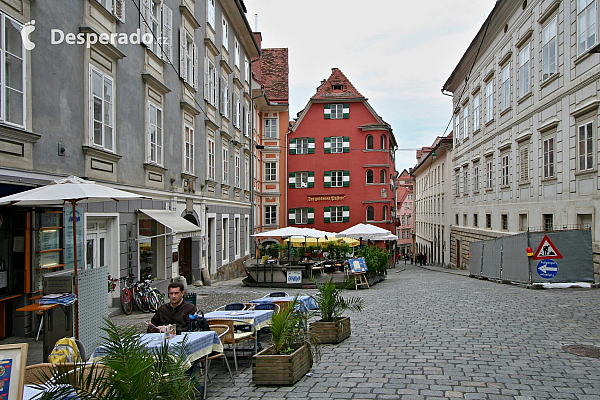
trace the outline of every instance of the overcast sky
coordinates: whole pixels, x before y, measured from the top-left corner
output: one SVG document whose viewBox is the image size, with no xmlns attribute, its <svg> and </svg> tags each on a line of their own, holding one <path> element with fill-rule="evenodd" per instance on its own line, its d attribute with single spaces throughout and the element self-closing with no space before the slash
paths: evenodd
<svg viewBox="0 0 600 400">
<path fill-rule="evenodd" d="M 322 79 L 328 78 L 333 67 L 339 68 L 384 120 L 391 125 L 399 147 L 396 164 L 399 171 L 413 167 L 416 162 L 414 149 L 430 145 L 436 137 L 444 134 L 452 113 L 451 98 L 441 94 L 440 90 L 495 4 L 495 0 L 422 0 L 417 2 L 406 0 L 335 1 L 243 0 L 248 10 L 247 17 L 251 27 L 255 31 L 255 14 L 258 14 L 258 31 L 262 33 L 262 48 L 289 48 L 290 117 L 294 118 L 306 105 Z"/>
</svg>

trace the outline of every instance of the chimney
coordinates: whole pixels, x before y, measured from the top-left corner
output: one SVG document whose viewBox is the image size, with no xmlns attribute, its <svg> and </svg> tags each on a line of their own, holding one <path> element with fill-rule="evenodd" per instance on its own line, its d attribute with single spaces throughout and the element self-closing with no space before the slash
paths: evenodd
<svg viewBox="0 0 600 400">
<path fill-rule="evenodd" d="M 262 50 L 262 34 L 259 32 L 253 32 L 254 37 L 258 45 L 259 50 Z"/>
</svg>

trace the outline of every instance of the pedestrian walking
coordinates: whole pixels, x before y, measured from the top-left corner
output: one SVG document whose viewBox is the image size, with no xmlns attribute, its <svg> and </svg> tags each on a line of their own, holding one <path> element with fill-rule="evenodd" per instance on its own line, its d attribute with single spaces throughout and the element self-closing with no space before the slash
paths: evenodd
<svg viewBox="0 0 600 400">
<path fill-rule="evenodd" d="M 423 264 L 423 255 L 420 251 L 417 256 L 417 260 L 420 266 L 424 265 Z"/>
<path fill-rule="evenodd" d="M 423 255 L 423 264 L 426 265 L 427 265 L 427 256 L 425 252 Z"/>
<path fill-rule="evenodd" d="M 408 253 L 407 252 L 404 256 L 405 266 L 407 263 L 407 261 L 409 257 Z"/>
</svg>

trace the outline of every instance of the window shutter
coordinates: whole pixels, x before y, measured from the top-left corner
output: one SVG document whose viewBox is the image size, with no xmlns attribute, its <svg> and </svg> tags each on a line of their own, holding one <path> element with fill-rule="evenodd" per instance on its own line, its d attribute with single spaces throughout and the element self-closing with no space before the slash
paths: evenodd
<svg viewBox="0 0 600 400">
<path fill-rule="evenodd" d="M 314 154 L 315 152 L 315 138 L 308 138 L 308 154 Z"/>
<path fill-rule="evenodd" d="M 196 90 L 198 90 L 199 89 L 198 84 L 198 50 L 197 46 L 194 42 L 193 45 L 193 70 L 194 68 L 193 75 L 193 85 Z"/>
<path fill-rule="evenodd" d="M 326 119 L 330 119 L 331 117 L 331 115 L 330 104 L 325 104 L 324 107 L 324 118 Z"/>
<path fill-rule="evenodd" d="M 140 21 L 140 28 L 142 37 L 146 34 L 150 34 L 150 29 L 147 24 L 150 20 L 150 14 L 149 1 L 153 0 L 141 0 Z M 145 41 L 141 41 L 144 45 L 148 46 Z"/>
<path fill-rule="evenodd" d="M 324 221 L 325 223 L 329 223 L 331 222 L 330 217 L 331 216 L 330 207 L 324 207 Z"/>
<path fill-rule="evenodd" d="M 164 4 L 162 6 L 162 28 L 163 38 L 165 39 L 160 47 L 162 48 L 162 54 L 156 54 L 161 58 L 166 61 L 172 61 L 172 49 L 173 45 L 172 30 L 172 10 Z"/>
<path fill-rule="evenodd" d="M 226 104 L 225 101 L 225 81 L 223 77 L 221 77 L 220 80 L 220 98 L 219 102 L 220 102 L 219 106 L 221 115 L 224 115 L 225 111 Z"/>
<path fill-rule="evenodd" d="M 289 172 L 289 180 L 288 178 L 289 184 L 289 188 L 291 189 L 295 188 L 295 179 L 296 173 L 294 172 Z"/>
<path fill-rule="evenodd" d="M 180 30 L 180 76 L 185 82 L 190 83 L 190 80 L 188 79 L 188 75 L 186 59 L 186 53 L 187 45 L 185 29 L 182 27 Z"/>
<path fill-rule="evenodd" d="M 123 23 L 125 22 L 125 0 L 113 0 L 113 13 L 118 20 Z"/>
<path fill-rule="evenodd" d="M 331 153 L 331 137 L 325 137 L 324 140 L 324 150 L 325 154 L 327 154 Z"/>
<path fill-rule="evenodd" d="M 309 188 L 313 188 L 314 186 L 314 171 L 308 171 L 308 186 Z"/>
<path fill-rule="evenodd" d="M 329 188 L 327 187 L 331 187 L 331 171 L 324 171 L 324 187 Z"/>
<path fill-rule="evenodd" d="M 308 219 L 307 223 L 309 224 L 313 224 L 314 222 L 314 208 L 308 208 Z"/>
<path fill-rule="evenodd" d="M 209 61 L 208 57 L 205 57 L 204 60 L 204 99 L 210 102 L 210 93 L 209 95 L 210 87 L 210 76 L 209 65 Z"/>
<path fill-rule="evenodd" d="M 522 147 L 520 151 L 520 166 L 521 178 L 521 182 L 525 182 L 529 181 L 529 176 L 528 155 L 528 148 L 526 147 Z"/>
<path fill-rule="evenodd" d="M 343 187 L 349 187 L 350 179 L 350 171 L 348 170 L 344 170 L 343 173 Z"/>
<path fill-rule="evenodd" d="M 344 153 L 348 153 L 350 150 L 350 138 L 348 137 L 343 137 L 343 151 Z"/>
<path fill-rule="evenodd" d="M 343 222 L 349 222 L 350 218 L 349 217 L 349 206 L 343 206 L 342 211 L 343 209 L 343 215 L 342 213 L 343 218 Z"/>
<path fill-rule="evenodd" d="M 344 119 L 348 119 L 349 117 L 349 104 L 345 103 L 344 105 L 343 103 L 343 117 Z"/>
<path fill-rule="evenodd" d="M 296 139 L 290 139 L 289 146 L 289 154 L 291 155 L 295 155 L 296 153 Z"/>
<path fill-rule="evenodd" d="M 218 86 L 217 84 L 218 80 L 217 69 L 213 67 L 212 70 L 212 88 L 211 99 L 211 103 L 214 107 L 218 109 Z"/>
<path fill-rule="evenodd" d="M 294 208 L 290 208 L 289 211 L 289 224 L 291 225 L 295 224 L 295 210 Z"/>
</svg>

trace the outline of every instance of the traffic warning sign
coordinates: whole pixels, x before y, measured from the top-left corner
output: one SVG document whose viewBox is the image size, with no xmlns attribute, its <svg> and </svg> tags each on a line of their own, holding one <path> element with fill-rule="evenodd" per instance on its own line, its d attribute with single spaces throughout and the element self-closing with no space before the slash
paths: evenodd
<svg viewBox="0 0 600 400">
<path fill-rule="evenodd" d="M 534 254 L 533 259 L 562 259 L 563 257 L 556 247 L 552 242 L 547 235 L 545 235 L 539 246 Z"/>
</svg>

